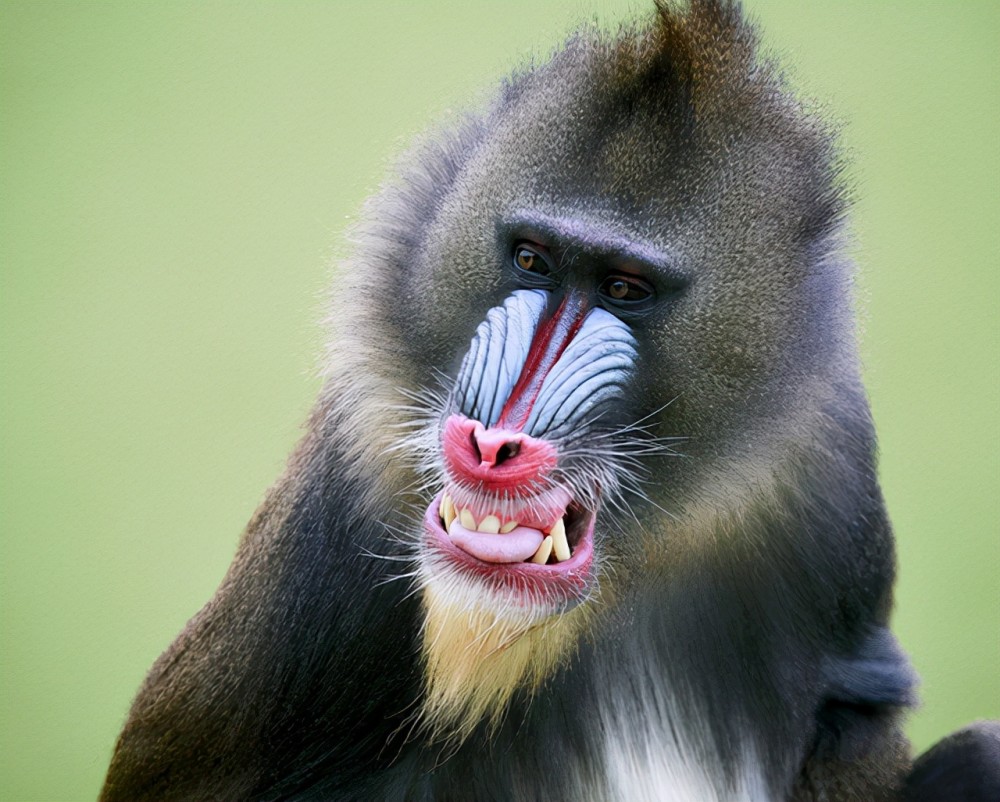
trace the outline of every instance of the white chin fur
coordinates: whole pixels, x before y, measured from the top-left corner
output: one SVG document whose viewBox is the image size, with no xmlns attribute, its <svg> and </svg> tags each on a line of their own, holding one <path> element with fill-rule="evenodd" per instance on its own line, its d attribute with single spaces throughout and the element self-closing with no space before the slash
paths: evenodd
<svg viewBox="0 0 1000 802">
<path fill-rule="evenodd" d="M 549 603 L 526 603 L 522 594 L 492 588 L 460 573 L 443 559 L 432 557 L 425 550 L 418 559 L 418 575 L 422 593 L 424 619 L 422 641 L 425 687 L 421 716 L 424 727 L 435 737 L 456 742 L 465 738 L 483 720 L 494 726 L 499 723 L 513 693 L 521 688 L 535 689 L 574 650 L 587 605 L 579 605 L 562 614 Z"/>
<path fill-rule="evenodd" d="M 443 557 L 431 554 L 426 550 L 422 550 L 418 558 L 418 584 L 426 592 L 432 592 L 457 610 L 465 611 L 471 619 L 485 614 L 504 622 L 506 627 L 527 629 L 560 612 L 559 606 L 550 600 L 544 600 L 537 597 L 526 599 L 524 593 L 495 587 L 463 572 Z"/>
</svg>

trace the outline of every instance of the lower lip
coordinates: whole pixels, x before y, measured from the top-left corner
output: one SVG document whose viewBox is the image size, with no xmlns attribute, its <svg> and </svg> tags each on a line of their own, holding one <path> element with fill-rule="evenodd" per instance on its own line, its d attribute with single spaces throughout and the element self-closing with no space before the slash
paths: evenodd
<svg viewBox="0 0 1000 802">
<path fill-rule="evenodd" d="M 570 559 L 556 564 L 542 565 L 527 562 L 498 564 L 481 561 L 454 545 L 441 524 L 439 507 L 442 495 L 438 494 L 428 507 L 424 520 L 426 544 L 431 551 L 446 559 L 459 570 L 488 585 L 513 593 L 526 603 L 572 603 L 582 600 L 590 586 L 593 551 L 594 516 L 590 516 L 586 530 L 576 546 Z"/>
</svg>

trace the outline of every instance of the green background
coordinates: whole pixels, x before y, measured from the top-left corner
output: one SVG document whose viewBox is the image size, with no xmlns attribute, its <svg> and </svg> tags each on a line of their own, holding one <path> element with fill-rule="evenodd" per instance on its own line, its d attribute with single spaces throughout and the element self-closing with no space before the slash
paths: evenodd
<svg viewBox="0 0 1000 802">
<path fill-rule="evenodd" d="M 0 739 L 0 797 L 6 800 L 92 799 L 97 792 L 118 730 L 145 670 L 221 580 L 243 525 L 283 464 L 319 385 L 321 295 L 347 224 L 411 136 L 446 114 L 482 101 L 484 89 L 530 53 L 544 55 L 579 22 L 596 17 L 608 24 L 650 6 L 629 2 L 532 2 L 185 4 L 3 2 L 0 6 L 0 470 Z M 898 536 L 901 569 L 894 626 L 923 678 L 924 707 L 911 718 L 910 732 L 918 748 L 977 716 L 1000 716 L 1000 539 L 998 535 L 998 299 L 1000 3 L 994 2 L 813 2 L 761 0 L 747 4 L 766 29 L 765 41 L 792 69 L 792 82 L 843 120 L 859 199 L 854 216 L 867 379 L 881 438 L 883 483 Z"/>
</svg>

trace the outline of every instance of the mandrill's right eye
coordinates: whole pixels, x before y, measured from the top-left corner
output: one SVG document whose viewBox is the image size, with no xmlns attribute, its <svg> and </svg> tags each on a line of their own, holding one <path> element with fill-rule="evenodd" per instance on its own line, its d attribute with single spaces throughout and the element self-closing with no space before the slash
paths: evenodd
<svg viewBox="0 0 1000 802">
<path fill-rule="evenodd" d="M 515 267 L 522 271 L 535 274 L 542 276 L 548 276 L 551 272 L 551 267 L 547 256 L 542 253 L 539 249 L 525 244 L 520 244 L 515 247 L 513 259 Z"/>
</svg>

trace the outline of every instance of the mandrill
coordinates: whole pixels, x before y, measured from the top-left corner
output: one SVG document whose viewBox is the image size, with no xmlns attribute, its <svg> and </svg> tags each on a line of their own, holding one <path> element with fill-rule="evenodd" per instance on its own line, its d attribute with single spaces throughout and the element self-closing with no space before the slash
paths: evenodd
<svg viewBox="0 0 1000 802">
<path fill-rule="evenodd" d="M 858 365 L 843 226 L 846 205 L 840 160 L 829 128 L 790 97 L 773 66 L 756 54 L 756 34 L 732 1 L 694 0 L 686 6 L 660 5 L 647 21 L 611 34 L 588 30 L 575 36 L 549 62 L 507 79 L 487 110 L 417 144 L 393 181 L 368 203 L 353 252 L 337 273 L 328 375 L 302 443 L 250 522 L 222 586 L 151 669 L 124 726 L 103 791 L 102 800 L 659 800 L 692 802 L 999 799 L 1000 729 L 987 723 L 961 731 L 913 765 L 900 720 L 914 700 L 914 675 L 888 627 L 894 569 L 893 540 L 876 477 L 874 432 Z"/>
</svg>

